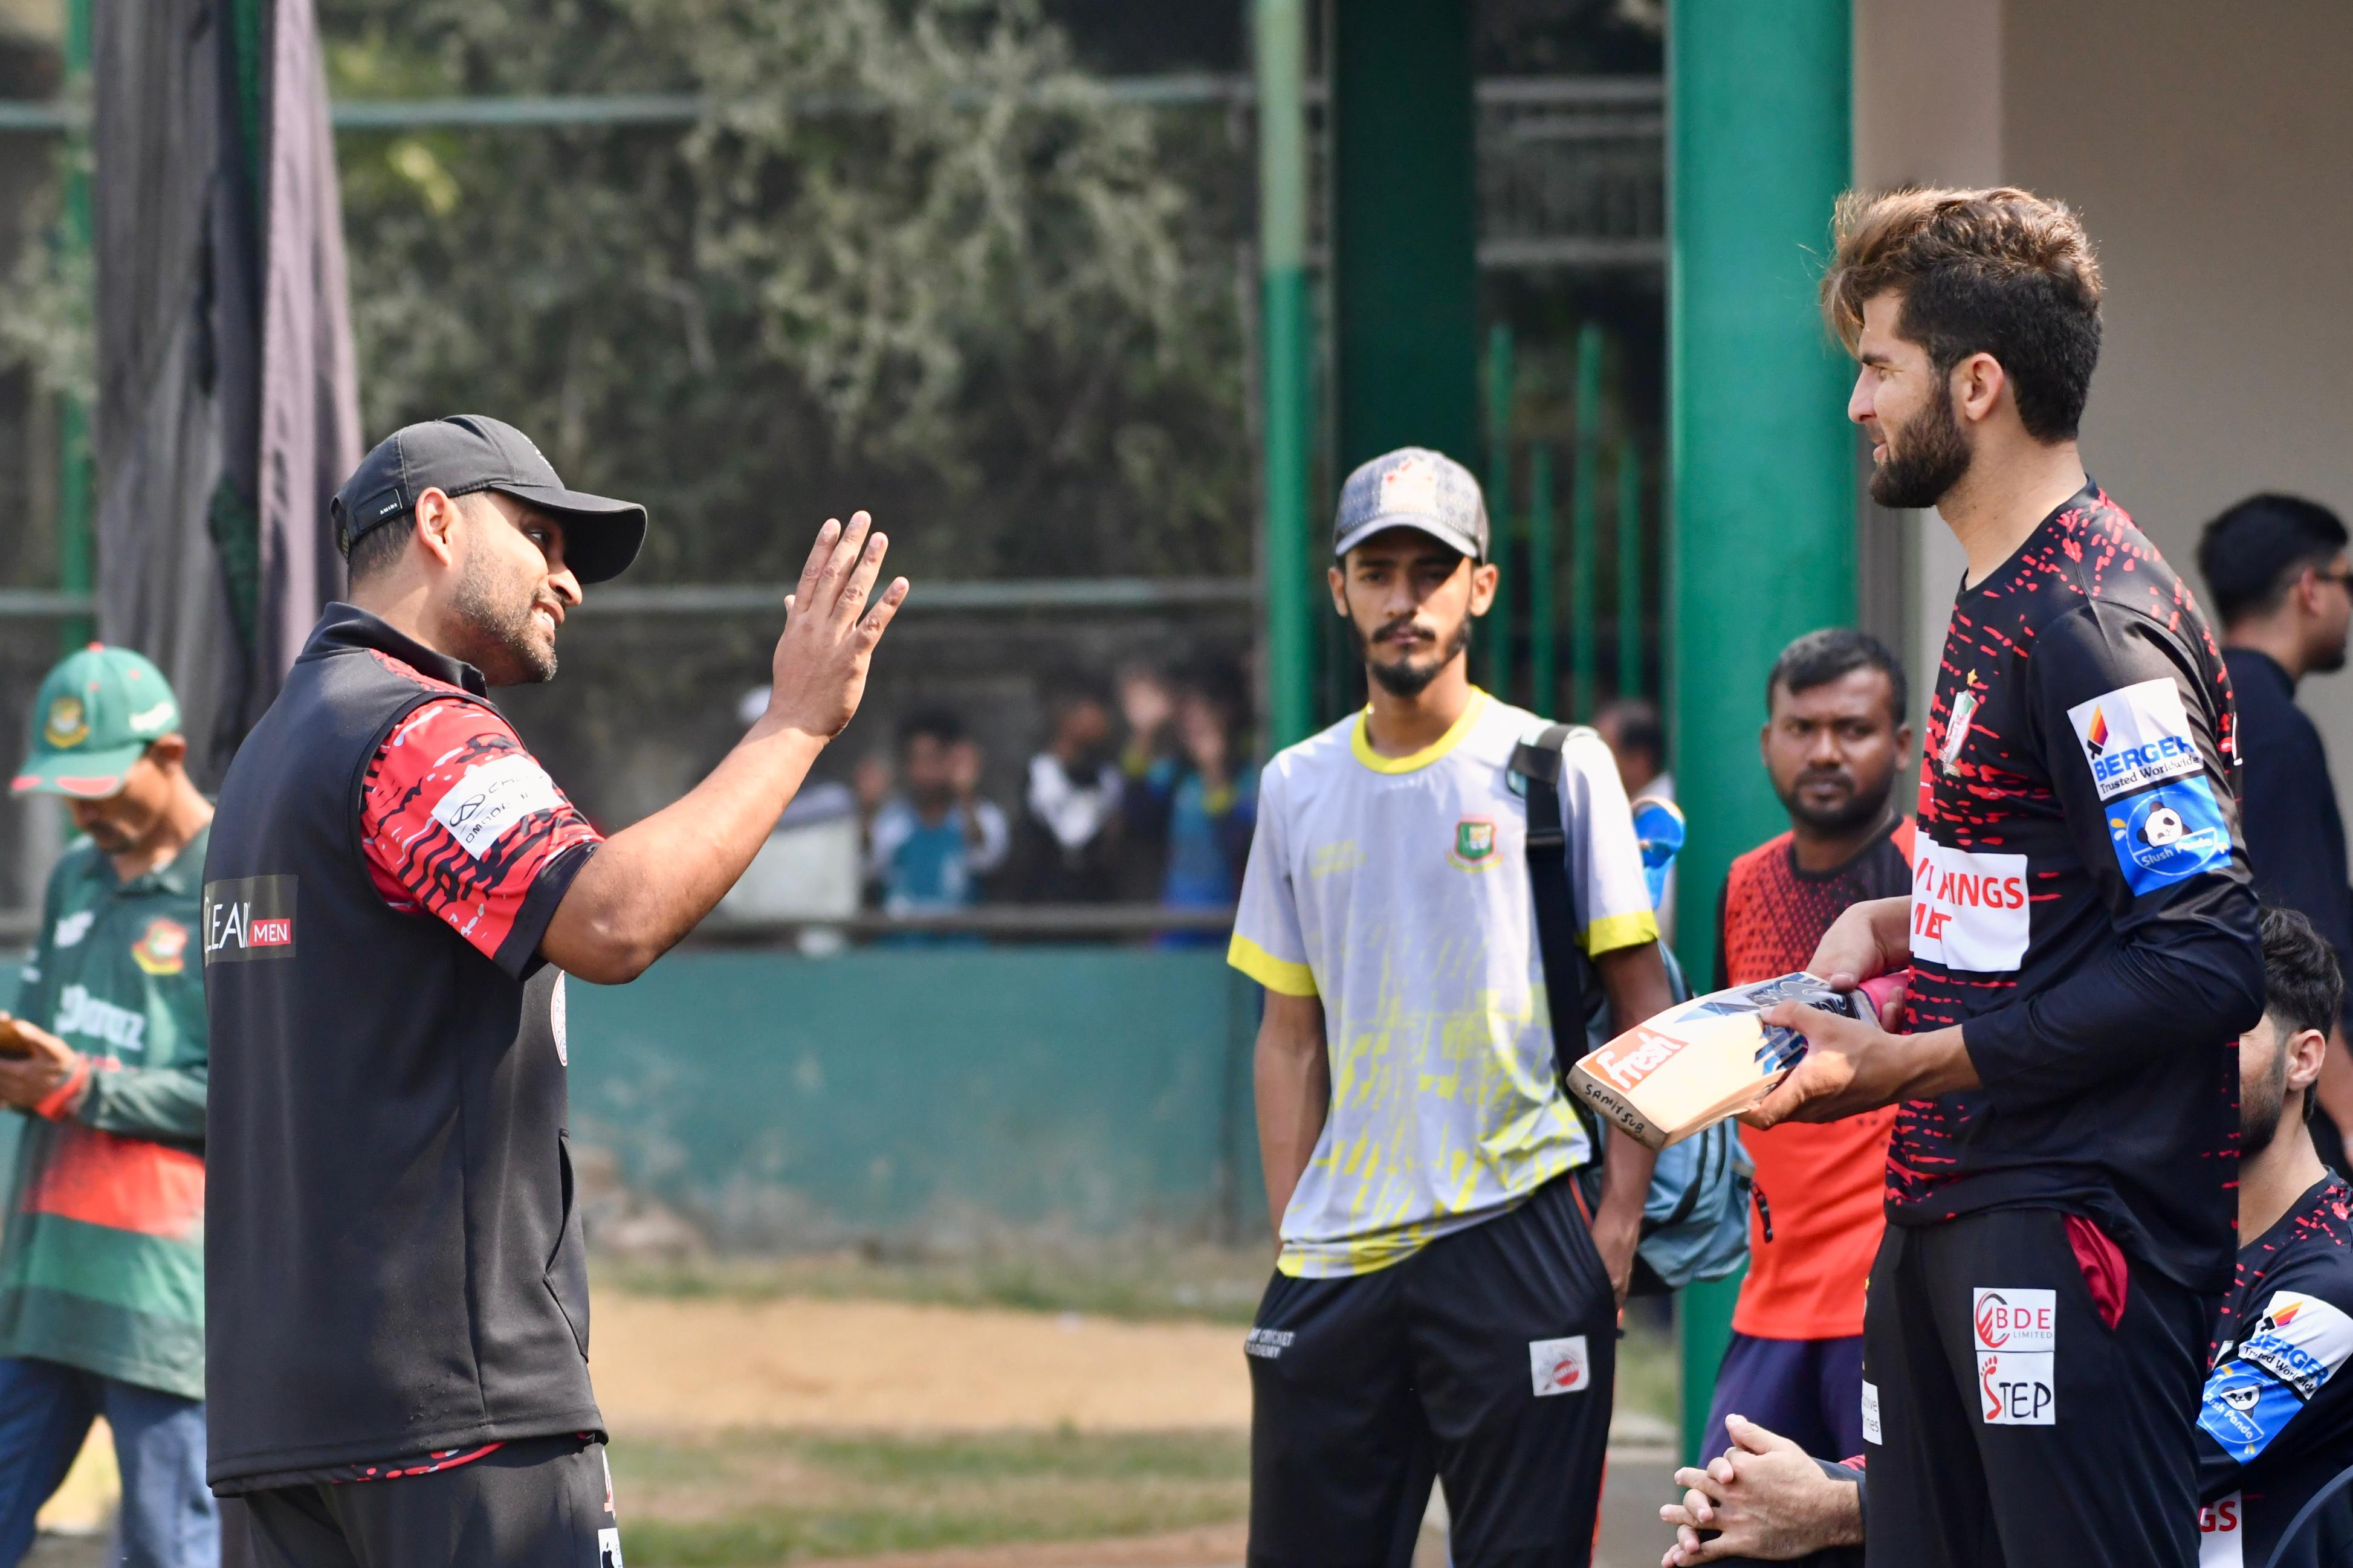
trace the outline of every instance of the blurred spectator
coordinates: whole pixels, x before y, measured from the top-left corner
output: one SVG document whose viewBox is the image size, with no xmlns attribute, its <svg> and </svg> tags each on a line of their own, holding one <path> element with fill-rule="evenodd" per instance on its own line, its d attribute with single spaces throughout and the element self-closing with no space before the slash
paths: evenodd
<svg viewBox="0 0 2353 1568">
<path fill-rule="evenodd" d="M 1235 902 L 1255 823 L 1257 778 L 1242 742 L 1248 718 L 1240 676 L 1227 666 L 1206 662 L 1188 670 L 1172 689 L 1152 671 L 1134 671 L 1123 679 L 1121 699 L 1131 733 L 1125 763 L 1129 794 L 1124 826 L 1132 847 L 1148 851 L 1149 896 L 1174 909 L 1224 909 Z M 1166 942 L 1183 946 L 1211 940 L 1208 933 L 1172 933 Z"/>
<path fill-rule="evenodd" d="M 1659 709 L 1644 698 L 1620 697 L 1602 706 L 1592 723 L 1611 752 L 1630 802 L 1648 796 L 1673 802 L 1676 782 L 1665 767 L 1666 736 Z M 1676 876 L 1671 868 L 1656 914 L 1662 942 L 1672 943 L 1676 928 Z"/>
<path fill-rule="evenodd" d="M 861 813 L 867 818 L 868 877 L 880 887 L 881 907 L 892 914 L 963 908 L 978 900 L 978 879 L 994 872 L 1006 858 L 1010 833 L 999 807 L 977 795 L 982 754 L 954 712 L 928 708 L 909 715 L 899 726 L 899 793 L 891 794 L 888 770 L 871 757 L 854 775 Z"/>
<path fill-rule="evenodd" d="M 2236 710 L 2235 751 L 2242 768 L 2242 823 L 2255 890 L 2263 901 L 2304 913 L 2337 954 L 2340 969 L 2353 974 L 2353 888 L 2348 888 L 2347 840 L 2321 734 L 2296 703 L 2297 688 L 2307 675 L 2337 673 L 2346 665 L 2348 626 L 2353 624 L 2353 567 L 2348 562 L 2348 531 L 2334 511 L 2308 500 L 2267 492 L 2238 502 L 2206 525 L 2198 552 L 2220 626 Z M 2342 1022 L 2332 1036 L 2315 1097 L 2328 1125 L 2315 1128 L 2322 1159 L 2341 1172 L 2350 1169 L 2345 1145 L 2353 1142 L 2353 1055 L 2344 1049 L 2348 1032 Z"/>
<path fill-rule="evenodd" d="M 1629 801 L 1646 795 L 1674 800 L 1674 780 L 1665 767 L 1666 738 L 1660 712 L 1654 704 L 1641 698 L 1619 698 L 1602 706 L 1592 724 L 1613 753 Z"/>
<path fill-rule="evenodd" d="M 1100 688 L 1081 677 L 1066 677 L 1049 693 L 1050 728 L 1046 746 L 1030 759 L 1008 880 L 1014 897 L 1028 902 L 1097 902 L 1111 900 L 1116 891 L 1124 782 L 1112 750 L 1112 708 Z"/>
</svg>

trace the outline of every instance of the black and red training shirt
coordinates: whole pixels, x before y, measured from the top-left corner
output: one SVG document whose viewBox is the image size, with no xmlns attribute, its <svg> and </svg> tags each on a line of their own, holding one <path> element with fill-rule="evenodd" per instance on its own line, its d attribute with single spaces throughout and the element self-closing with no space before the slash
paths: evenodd
<svg viewBox="0 0 2353 1568">
<path fill-rule="evenodd" d="M 2230 680 L 2216 641 L 2186 587 L 2120 508 L 2090 484 L 2050 515 L 2007 562 L 1957 598 L 1938 668 L 1925 739 L 1913 895 L 1908 1029 L 1959 1025 L 1982 1088 L 1903 1106 L 1889 1149 L 1888 1219 L 1918 1226 L 1994 1208 L 2042 1207 L 2088 1216 L 2133 1257 L 2193 1289 L 2220 1295 L 2232 1281 L 2237 1164 L 2236 1036 L 2263 1012 L 2263 973 L 2253 893 L 2239 826 Z"/>
</svg>

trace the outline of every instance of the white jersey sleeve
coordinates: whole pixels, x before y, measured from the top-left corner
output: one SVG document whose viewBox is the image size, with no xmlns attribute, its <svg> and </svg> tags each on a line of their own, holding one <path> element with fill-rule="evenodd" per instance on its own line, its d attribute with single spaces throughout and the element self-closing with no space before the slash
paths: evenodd
<svg viewBox="0 0 2353 1568">
<path fill-rule="evenodd" d="M 1660 933 L 1630 806 L 1614 760 L 1605 742 L 1592 730 L 1577 729 L 1564 742 L 1560 789 L 1570 863 L 1577 878 L 1577 902 L 1584 924 L 1579 943 L 1590 956 L 1657 941 Z"/>
<path fill-rule="evenodd" d="M 1270 764 L 1261 775 L 1257 818 L 1238 904 L 1228 962 L 1274 993 L 1310 998 L 1319 994 L 1302 931 L 1286 840 L 1285 803 L 1278 763 Z"/>
</svg>

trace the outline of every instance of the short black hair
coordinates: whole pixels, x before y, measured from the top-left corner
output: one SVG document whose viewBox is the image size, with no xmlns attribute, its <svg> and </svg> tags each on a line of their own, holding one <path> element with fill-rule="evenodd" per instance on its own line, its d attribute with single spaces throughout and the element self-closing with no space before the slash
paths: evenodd
<svg viewBox="0 0 2353 1568">
<path fill-rule="evenodd" d="M 1620 750 L 1640 752 L 1662 763 L 1666 756 L 1668 736 L 1658 707 L 1644 698 L 1630 697 L 1613 700 L 1596 713 L 1596 724 L 1614 721 Z"/>
<path fill-rule="evenodd" d="M 1908 714 L 1908 682 L 1900 660 L 1882 643 L 1869 634 L 1851 627 L 1826 627 L 1802 635 L 1784 647 L 1770 670 L 1765 695 L 1767 712 L 1770 715 L 1775 690 L 1785 689 L 1793 695 L 1835 681 L 1859 668 L 1874 668 L 1884 674 L 1891 686 L 1891 720 L 1900 729 Z"/>
<path fill-rule="evenodd" d="M 399 560 L 414 532 L 414 514 L 404 510 L 399 516 L 369 528 L 352 542 L 347 557 L 347 580 L 356 584 L 390 568 Z"/>
<path fill-rule="evenodd" d="M 2268 492 L 2254 495 L 2233 505 L 2206 524 L 2198 546 L 2197 558 L 2224 628 L 2253 616 L 2277 608 L 2292 583 L 2306 567 L 2325 563 L 2348 547 L 2348 532 L 2337 514 L 2319 503 L 2290 495 Z"/>
<path fill-rule="evenodd" d="M 2306 916 L 2292 909 L 2267 905 L 2261 912 L 2261 939 L 2264 970 L 2265 1013 L 2295 1031 L 2312 1029 L 2327 1035 L 2340 1016 L 2345 985 L 2336 954 Z"/>
<path fill-rule="evenodd" d="M 897 739 L 902 749 L 917 737 L 930 737 L 944 745 L 954 745 L 965 738 L 965 730 L 960 717 L 953 711 L 943 707 L 933 706 L 915 709 L 903 716 L 897 726 Z"/>
</svg>

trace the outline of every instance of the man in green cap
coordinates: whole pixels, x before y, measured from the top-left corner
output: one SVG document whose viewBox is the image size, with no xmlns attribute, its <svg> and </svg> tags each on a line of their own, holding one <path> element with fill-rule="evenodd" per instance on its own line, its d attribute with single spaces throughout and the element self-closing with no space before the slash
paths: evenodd
<svg viewBox="0 0 2353 1568">
<path fill-rule="evenodd" d="M 213 808 L 186 776 L 179 704 L 155 666 L 131 650 L 94 645 L 64 659 L 47 678 L 33 706 L 28 756 L 14 779 L 14 792 L 63 795 L 82 834 L 48 879 L 37 945 L 25 969 L 15 1018 L 0 1014 L 0 1103 L 26 1118 L 0 1246 L 0 1568 L 14 1568 L 31 1542 L 37 1511 L 59 1485 L 97 1415 L 109 1421 L 123 1483 L 116 1562 L 143 1568 L 214 1568 L 219 1554 L 216 1504 L 205 1480 L 203 1251 L 207 1044 L 197 932 L 202 872 Z"/>
</svg>

